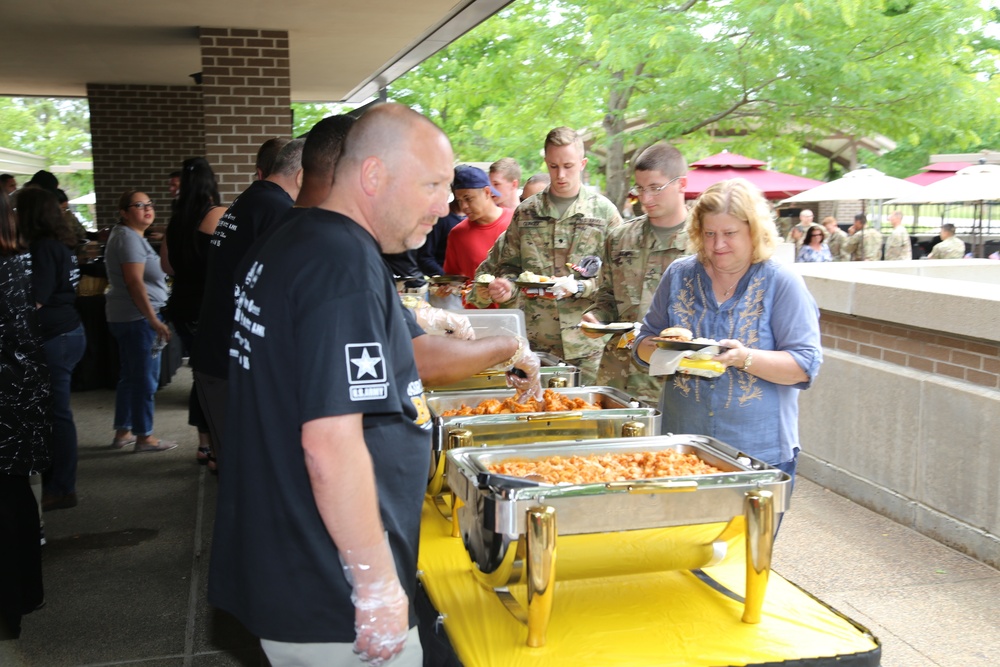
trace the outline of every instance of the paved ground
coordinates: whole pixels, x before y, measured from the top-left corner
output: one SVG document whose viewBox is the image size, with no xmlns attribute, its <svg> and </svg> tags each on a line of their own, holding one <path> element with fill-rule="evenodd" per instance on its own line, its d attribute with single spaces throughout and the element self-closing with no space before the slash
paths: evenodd
<svg viewBox="0 0 1000 667">
<path fill-rule="evenodd" d="M 191 373 L 184 367 L 172 384 L 157 394 L 157 435 L 182 444 L 172 452 L 149 454 L 110 450 L 113 392 L 95 391 L 74 394 L 74 408 L 80 436 L 79 507 L 46 514 L 44 561 L 47 606 L 24 619 L 22 640 L 0 643 L 0 664 L 4 667 L 54 667 L 116 665 L 158 667 L 243 665 L 253 667 L 263 664 L 255 642 L 234 621 L 208 607 L 204 596 L 215 499 L 215 478 L 195 463 L 196 435 L 185 419 Z M 775 570 L 873 631 L 882 642 L 884 667 L 997 667 L 1000 663 L 1000 573 L 800 478 L 791 511 L 786 515 L 776 548 Z"/>
</svg>

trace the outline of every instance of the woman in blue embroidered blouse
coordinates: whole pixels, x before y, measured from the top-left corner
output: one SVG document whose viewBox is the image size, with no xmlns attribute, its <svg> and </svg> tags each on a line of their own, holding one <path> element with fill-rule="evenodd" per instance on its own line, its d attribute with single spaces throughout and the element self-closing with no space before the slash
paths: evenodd
<svg viewBox="0 0 1000 667">
<path fill-rule="evenodd" d="M 801 248 L 796 259 L 799 262 L 829 262 L 833 261 L 832 255 L 829 247 L 825 241 L 825 233 L 822 227 L 818 225 L 811 225 L 807 231 Z"/>
<path fill-rule="evenodd" d="M 798 451 L 798 390 L 809 388 L 822 362 L 817 306 L 799 274 L 771 259 L 778 237 L 769 207 L 758 189 L 742 178 L 711 185 L 697 201 L 688 222 L 689 248 L 693 255 L 675 261 L 665 272 L 636 341 L 634 357 L 644 367 L 655 350 L 655 341 L 645 340 L 672 325 L 690 329 L 695 336 L 718 340 L 731 349 L 713 359 L 727 366 L 723 375 L 713 379 L 678 374 L 665 384 L 660 400 L 664 432 L 701 434 L 715 438 L 794 475 Z"/>
</svg>

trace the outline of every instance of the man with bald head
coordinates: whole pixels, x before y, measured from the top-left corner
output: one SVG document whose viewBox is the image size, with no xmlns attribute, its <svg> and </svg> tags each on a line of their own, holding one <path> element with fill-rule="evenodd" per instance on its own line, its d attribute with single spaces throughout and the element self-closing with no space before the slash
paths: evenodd
<svg viewBox="0 0 1000 667">
<path fill-rule="evenodd" d="M 409 332 L 393 282 L 380 254 L 418 248 L 438 218 L 447 212 L 454 155 L 446 135 L 427 119 L 402 105 L 386 104 L 371 109 L 350 128 L 330 191 L 318 207 L 304 210 L 278 228 L 243 266 L 231 349 L 229 421 L 226 464 L 221 476 L 209 585 L 209 601 L 236 616 L 260 640 L 272 666 L 368 664 L 422 665 L 413 611 L 420 512 L 430 463 L 430 418 L 414 359 Z"/>
</svg>

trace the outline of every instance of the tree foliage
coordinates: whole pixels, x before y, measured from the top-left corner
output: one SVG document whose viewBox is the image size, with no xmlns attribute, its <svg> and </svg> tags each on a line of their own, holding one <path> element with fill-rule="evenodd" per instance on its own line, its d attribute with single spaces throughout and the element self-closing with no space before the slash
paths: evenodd
<svg viewBox="0 0 1000 667">
<path fill-rule="evenodd" d="M 815 160 L 802 158 L 802 144 L 838 131 L 861 136 L 875 132 L 918 143 L 926 136 L 949 137 L 958 149 L 978 144 L 995 122 L 992 112 L 999 92 L 991 75 L 996 71 L 997 49 L 981 32 L 989 17 L 976 0 L 727 0 L 560 0 L 544 5 L 520 1 L 489 20 L 395 83 L 390 96 L 425 111 L 449 133 L 460 158 L 487 161 L 511 154 L 530 172 L 540 165 L 540 145 L 545 132 L 559 124 L 587 130 L 594 142 L 594 153 L 603 157 L 607 192 L 620 205 L 625 197 L 627 160 L 636 151 L 658 140 L 683 141 L 682 150 L 692 160 L 726 148 L 775 160 L 777 166 L 820 177 Z"/>
<path fill-rule="evenodd" d="M 86 100 L 73 98 L 18 98 L 0 97 L 0 146 L 44 157 L 49 165 L 66 164 L 72 161 L 85 161 L 91 158 L 91 139 L 89 123 L 89 107 Z M 58 174 L 60 185 L 71 198 L 93 191 L 93 171 L 88 171 Z"/>
</svg>

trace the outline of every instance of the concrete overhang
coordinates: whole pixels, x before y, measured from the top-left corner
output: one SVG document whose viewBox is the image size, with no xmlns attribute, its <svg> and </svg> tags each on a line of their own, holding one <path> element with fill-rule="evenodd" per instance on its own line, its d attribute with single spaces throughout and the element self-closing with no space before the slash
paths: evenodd
<svg viewBox="0 0 1000 667">
<path fill-rule="evenodd" d="M 284 30 L 289 32 L 292 101 L 361 102 L 510 3 L 511 0 L 275 0 L 140 1 L 130 0 L 38 0 L 4 12 L 0 25 L 0 40 L 7 55 L 0 77 L 0 96 L 85 97 L 87 83 L 170 85 L 193 85 L 190 75 L 202 69 L 197 27 Z"/>
</svg>

